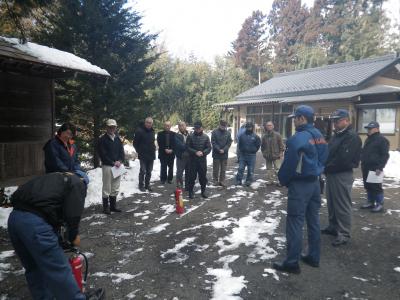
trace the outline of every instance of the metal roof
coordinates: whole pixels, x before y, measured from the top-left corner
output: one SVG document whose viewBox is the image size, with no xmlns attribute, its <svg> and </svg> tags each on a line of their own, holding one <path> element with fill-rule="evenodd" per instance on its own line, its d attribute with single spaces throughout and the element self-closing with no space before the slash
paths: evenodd
<svg viewBox="0 0 400 300">
<path fill-rule="evenodd" d="M 277 98 L 269 98 L 253 100 L 240 100 L 224 103 L 219 103 L 214 106 L 236 106 L 246 104 L 256 104 L 279 103 L 287 103 L 310 102 L 327 100 L 349 100 L 359 96 L 368 95 L 379 94 L 396 93 L 400 93 L 400 87 L 385 85 L 374 85 L 361 90 L 355 91 L 345 92 L 341 92 L 322 94 L 308 95 L 287 97 Z"/>
<path fill-rule="evenodd" d="M 363 87 L 370 79 L 386 71 L 400 62 L 400 58 L 393 54 L 385 56 L 350 62 L 336 64 L 320 67 L 278 74 L 272 78 L 257 86 L 250 89 L 235 97 L 238 101 L 243 100 L 256 100 L 261 99 L 289 97 L 307 95 L 318 95 L 332 93 L 354 91 L 358 90 Z"/>
</svg>

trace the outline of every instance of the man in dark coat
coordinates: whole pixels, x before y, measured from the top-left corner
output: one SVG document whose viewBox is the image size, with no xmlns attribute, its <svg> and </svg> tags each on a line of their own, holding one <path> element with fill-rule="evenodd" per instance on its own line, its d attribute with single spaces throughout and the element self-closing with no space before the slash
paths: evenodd
<svg viewBox="0 0 400 300">
<path fill-rule="evenodd" d="M 338 246 L 346 244 L 350 240 L 351 232 L 352 202 L 351 195 L 353 180 L 353 169 L 358 167 L 359 163 L 362 142 L 360 138 L 352 128 L 348 111 L 344 109 L 338 109 L 332 114 L 331 119 L 333 119 L 335 129 L 335 133 L 329 142 L 328 148 L 329 152 L 325 167 L 326 181 L 326 191 L 329 219 L 329 225 L 320 232 L 322 233 L 337 236 L 331 245 Z"/>
<path fill-rule="evenodd" d="M 219 128 L 215 129 L 212 133 L 211 138 L 212 149 L 213 165 L 213 180 L 215 185 L 219 185 L 225 188 L 225 179 L 226 171 L 228 156 L 229 149 L 232 143 L 231 133 L 227 129 L 227 122 L 223 120 L 220 120 Z"/>
<path fill-rule="evenodd" d="M 175 150 L 174 150 L 176 157 L 176 168 L 177 166 L 176 175 L 176 181 L 177 187 L 183 187 L 183 173 L 185 173 L 185 190 L 188 190 L 188 179 L 189 173 L 188 169 L 189 163 L 189 152 L 187 151 L 186 142 L 189 134 L 186 128 L 186 123 L 182 121 L 177 125 L 179 130 L 175 137 Z"/>
<path fill-rule="evenodd" d="M 80 177 L 83 178 L 86 185 L 89 183 L 89 179 L 86 173 L 82 170 L 80 166 L 80 162 L 78 158 L 78 153 L 77 148 L 72 138 L 73 138 L 76 133 L 76 127 L 72 124 L 68 123 L 64 123 L 58 130 L 56 136 L 48 141 L 43 148 L 45 156 L 45 165 L 46 173 L 57 172 L 70 172 L 74 173 Z"/>
<path fill-rule="evenodd" d="M 171 122 L 167 120 L 164 124 L 164 131 L 159 132 L 157 135 L 157 143 L 159 148 L 158 151 L 158 157 L 160 161 L 160 180 L 163 185 L 166 181 L 170 184 L 172 183 L 175 155 L 174 151 L 175 147 L 175 133 L 171 131 Z"/>
<path fill-rule="evenodd" d="M 79 225 L 84 206 L 86 191 L 83 181 L 77 176 L 71 173 L 60 173 L 56 172 L 37 177 L 18 188 L 11 198 L 13 209 L 8 220 L 8 230 L 13 247 L 25 270 L 26 279 L 33 299 L 100 299 L 104 293 L 102 289 L 97 290 L 93 295 L 86 295 L 82 294 L 73 275 L 69 264 L 60 243 L 57 233 L 62 225 L 66 226 L 65 242 L 75 246 L 80 246 Z"/>
<path fill-rule="evenodd" d="M 363 177 L 364 186 L 367 192 L 367 203 L 361 207 L 364 209 L 371 209 L 371 212 L 383 212 L 384 194 L 382 186 L 382 183 L 372 183 L 367 181 L 369 172 L 374 172 L 378 177 L 382 172 L 389 158 L 389 141 L 380 133 L 379 122 L 372 121 L 365 127 L 368 131 L 368 137 L 364 144 L 361 155 L 361 166 Z"/>
<path fill-rule="evenodd" d="M 211 151 L 211 145 L 209 137 L 203 131 L 202 123 L 198 121 L 194 123 L 194 131 L 187 139 L 187 148 L 190 155 L 189 168 L 189 182 L 188 186 L 189 192 L 189 198 L 192 199 L 194 198 L 194 190 L 195 181 L 198 174 L 201 188 L 201 194 L 204 199 L 208 197 L 205 192 L 207 181 L 207 156 Z"/>
<path fill-rule="evenodd" d="M 153 169 L 153 163 L 154 165 L 156 147 L 155 146 L 155 135 L 153 127 L 153 119 L 150 117 L 146 118 L 143 126 L 139 126 L 135 133 L 134 142 L 134 146 L 136 150 L 140 162 L 139 183 L 139 189 L 142 191 L 149 190 L 147 191 L 152 191 L 150 185 L 151 173 Z"/>
<path fill-rule="evenodd" d="M 236 185 L 242 185 L 242 181 L 244 173 L 244 171 L 247 165 L 247 172 L 246 185 L 250 186 L 254 179 L 254 171 L 256 160 L 256 152 L 260 149 L 261 141 L 260 137 L 254 132 L 254 124 L 248 121 L 245 126 L 246 130 L 244 133 L 239 136 L 238 147 L 240 152 L 239 159 L 239 166 L 238 171 L 236 177 Z"/>
<path fill-rule="evenodd" d="M 116 134 L 117 126 L 117 122 L 112 119 L 108 119 L 106 123 L 106 133 L 100 137 L 98 144 L 98 151 L 102 164 L 102 179 L 103 183 L 102 192 L 103 212 L 106 214 L 113 212 L 121 212 L 121 210 L 116 207 L 116 201 L 119 190 L 121 176 L 114 178 L 112 171 L 112 167 L 120 168 L 123 163 L 125 158 L 124 149 L 120 137 Z"/>
</svg>

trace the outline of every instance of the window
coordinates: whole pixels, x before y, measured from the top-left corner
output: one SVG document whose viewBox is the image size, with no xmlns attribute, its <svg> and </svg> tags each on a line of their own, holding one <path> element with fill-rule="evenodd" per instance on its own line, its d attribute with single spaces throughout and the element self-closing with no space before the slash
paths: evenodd
<svg viewBox="0 0 400 300">
<path fill-rule="evenodd" d="M 362 108 L 358 110 L 358 131 L 364 133 L 368 132 L 364 127 L 371 121 L 377 121 L 380 125 L 380 132 L 385 134 L 391 134 L 395 133 L 396 123 L 396 108 Z"/>
</svg>

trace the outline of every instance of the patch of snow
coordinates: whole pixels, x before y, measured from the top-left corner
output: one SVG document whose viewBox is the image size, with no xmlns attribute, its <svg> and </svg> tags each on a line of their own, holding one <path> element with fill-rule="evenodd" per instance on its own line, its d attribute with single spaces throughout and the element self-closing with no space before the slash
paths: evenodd
<svg viewBox="0 0 400 300">
<path fill-rule="evenodd" d="M 275 250 L 268 246 L 270 240 L 264 235 L 266 234 L 272 236 L 275 232 L 279 225 L 280 217 L 270 218 L 272 217 L 267 217 L 262 220 L 257 220 L 257 218 L 261 213 L 260 209 L 252 212 L 248 215 L 238 220 L 235 224 L 237 227 L 233 228 L 232 232 L 230 235 L 220 238 L 219 239 L 216 244 L 220 249 L 217 251 L 220 253 L 236 249 L 243 244 L 246 246 L 254 246 L 254 250 L 249 255 L 248 262 L 256 262 L 257 258 L 261 260 L 269 259 L 274 257 L 278 254 Z"/>
<path fill-rule="evenodd" d="M 160 253 L 163 253 L 160 255 L 163 259 L 167 259 L 168 260 L 164 262 L 167 263 L 181 263 L 187 260 L 189 256 L 187 254 L 180 252 L 180 250 L 191 245 L 196 239 L 196 237 L 188 237 L 190 238 L 185 238 L 184 240 L 177 244 L 176 244 L 174 248 L 168 250 Z"/>
<path fill-rule="evenodd" d="M 372 229 L 368 227 L 367 227 L 362 227 L 361 229 L 365 231 L 368 231 Z"/>
<path fill-rule="evenodd" d="M 161 224 L 152 228 L 145 233 L 148 234 L 155 234 L 160 232 L 166 230 L 166 226 L 167 227 L 171 224 L 169 223 L 163 223 L 165 224 Z"/>
<path fill-rule="evenodd" d="M 93 222 L 89 224 L 89 226 L 93 226 L 100 225 L 104 224 L 106 222 L 97 221 L 99 222 Z"/>
<path fill-rule="evenodd" d="M 86 217 L 80 220 L 83 221 L 88 221 L 94 218 L 102 218 L 100 219 L 106 218 L 106 215 L 102 214 L 93 214 L 93 215 Z"/>
<path fill-rule="evenodd" d="M 265 268 L 264 271 L 266 274 L 262 274 L 262 276 L 266 277 L 270 275 L 272 275 L 275 280 L 279 281 L 279 277 L 275 269 L 267 268 Z"/>
<path fill-rule="evenodd" d="M 11 257 L 15 255 L 15 251 L 13 250 L 6 250 L 8 251 L 4 251 L 0 252 L 0 260 L 5 260 L 3 259 L 7 258 Z"/>
<path fill-rule="evenodd" d="M 400 180 L 400 167 L 399 169 L 400 163 L 400 152 L 398 151 L 390 151 L 389 154 L 390 156 L 388 161 L 383 171 L 384 171 L 384 173 L 385 177 L 389 177 L 395 179 Z"/>
<path fill-rule="evenodd" d="M 396 267 L 395 266 L 394 271 L 399 272 L 400 272 L 400 267 Z"/>
<path fill-rule="evenodd" d="M 226 218 L 228 214 L 228 212 L 221 212 L 223 213 L 215 214 L 214 217 L 219 219 L 220 220 Z"/>
<path fill-rule="evenodd" d="M 135 289 L 137 290 L 133 291 L 126 295 L 126 298 L 130 299 L 134 299 L 136 297 L 136 293 L 141 290 L 139 289 Z"/>
<path fill-rule="evenodd" d="M 123 281 L 121 280 L 130 280 L 142 275 L 144 273 L 143 271 L 141 272 L 133 275 L 128 273 L 113 273 L 97 272 L 93 274 L 91 274 L 92 276 L 101 277 L 110 277 L 114 278 L 112 280 L 113 283 L 119 283 Z"/>
<path fill-rule="evenodd" d="M 150 214 L 152 214 L 152 212 L 148 210 L 144 211 L 146 212 L 140 213 L 134 213 L 134 217 L 137 217 L 146 216 Z"/>
<path fill-rule="evenodd" d="M 231 275 L 233 273 L 232 269 L 217 269 L 207 268 L 207 275 L 216 277 L 216 281 L 214 282 L 213 289 L 213 296 L 210 300 L 219 300 L 223 299 L 230 300 L 236 300 L 243 299 L 239 296 L 237 296 L 246 285 L 247 281 L 246 281 L 244 276 L 235 277 Z"/>
<path fill-rule="evenodd" d="M 8 218 L 13 208 L 12 207 L 6 208 L 0 207 L 0 227 L 2 227 L 6 229 L 7 227 Z"/>
<path fill-rule="evenodd" d="M 360 277 L 353 276 L 352 278 L 358 280 L 362 281 L 363 282 L 368 282 L 368 280 Z"/>
</svg>

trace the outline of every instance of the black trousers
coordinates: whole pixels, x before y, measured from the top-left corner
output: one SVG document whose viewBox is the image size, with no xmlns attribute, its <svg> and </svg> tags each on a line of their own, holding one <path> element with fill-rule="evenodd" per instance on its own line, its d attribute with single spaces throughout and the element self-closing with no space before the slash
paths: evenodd
<svg viewBox="0 0 400 300">
<path fill-rule="evenodd" d="M 160 181 L 164 182 L 168 180 L 168 181 L 172 181 L 173 177 L 174 163 L 175 156 L 173 155 L 167 155 L 169 156 L 164 156 L 160 157 Z"/>
<path fill-rule="evenodd" d="M 139 188 L 148 187 L 150 183 L 151 175 L 153 168 L 153 166 L 154 160 L 147 160 L 141 159 L 140 162 L 139 181 Z"/>
<path fill-rule="evenodd" d="M 188 187 L 189 191 L 193 191 L 193 190 L 197 176 L 198 175 L 201 188 L 202 191 L 204 191 L 206 187 L 207 181 L 207 162 L 206 157 L 198 158 L 189 157 L 189 180 Z"/>
</svg>

